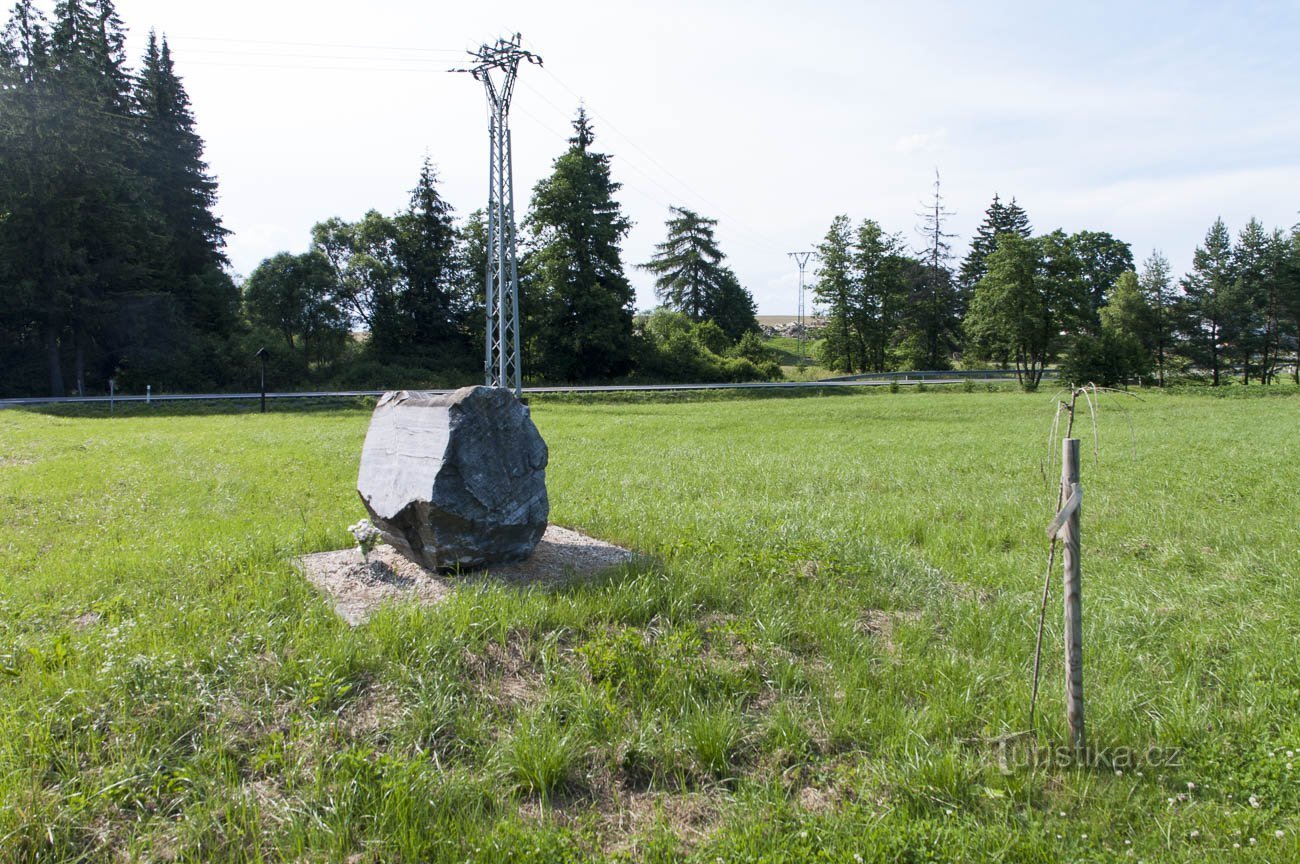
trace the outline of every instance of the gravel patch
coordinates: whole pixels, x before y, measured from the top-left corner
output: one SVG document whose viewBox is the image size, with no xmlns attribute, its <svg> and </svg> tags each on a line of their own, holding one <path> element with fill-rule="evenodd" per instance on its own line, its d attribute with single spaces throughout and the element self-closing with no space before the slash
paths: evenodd
<svg viewBox="0 0 1300 864">
<path fill-rule="evenodd" d="M 354 626 L 364 623 L 381 604 L 397 601 L 432 605 L 448 597 L 459 583 L 493 581 L 519 585 L 554 585 L 578 578 L 589 577 L 632 560 L 634 556 L 631 551 L 566 528 L 550 524 L 532 556 L 525 561 L 471 572 L 435 573 L 407 559 L 391 546 L 381 544 L 371 552 L 369 565 L 364 564 L 356 548 L 304 555 L 295 562 L 308 580 L 333 598 L 335 610 L 344 621 Z"/>
</svg>

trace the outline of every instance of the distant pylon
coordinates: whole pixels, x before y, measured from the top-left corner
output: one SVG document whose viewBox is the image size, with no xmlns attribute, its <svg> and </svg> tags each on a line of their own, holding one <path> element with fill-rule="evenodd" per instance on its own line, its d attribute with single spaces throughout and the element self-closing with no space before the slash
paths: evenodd
<svg viewBox="0 0 1300 864">
<path fill-rule="evenodd" d="M 793 258 L 798 266 L 799 276 L 799 281 L 797 315 L 797 320 L 799 327 L 799 349 L 798 368 L 803 369 L 805 362 L 806 325 L 805 320 L 805 271 L 807 263 L 815 253 L 811 251 L 787 253 L 789 257 Z"/>
<path fill-rule="evenodd" d="M 541 66 L 541 57 L 521 48 L 521 35 L 516 33 L 512 40 L 498 39 L 494 46 L 484 45 L 476 52 L 468 52 L 478 63 L 470 68 L 451 70 L 469 73 L 484 85 L 489 103 L 490 160 L 488 218 L 488 260 L 485 277 L 486 322 L 485 335 L 485 382 L 488 386 L 514 389 L 516 396 L 522 394 L 518 278 L 510 133 L 508 115 L 519 64 L 524 60 Z M 493 72 L 499 73 L 495 82 Z"/>
</svg>

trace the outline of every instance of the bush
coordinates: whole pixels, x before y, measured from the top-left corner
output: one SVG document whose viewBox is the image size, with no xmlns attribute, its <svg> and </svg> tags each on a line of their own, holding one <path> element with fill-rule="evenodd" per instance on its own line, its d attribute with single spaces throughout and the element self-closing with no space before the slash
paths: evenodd
<svg viewBox="0 0 1300 864">
<path fill-rule="evenodd" d="M 1143 372 L 1142 363 L 1143 353 L 1141 347 L 1134 339 L 1104 328 L 1099 336 L 1084 335 L 1077 338 L 1070 352 L 1062 361 L 1059 368 L 1061 382 L 1082 385 L 1092 383 L 1101 386 L 1117 387 L 1138 380 Z"/>
<path fill-rule="evenodd" d="M 752 338 L 743 337 L 736 345 L 727 347 L 721 330 L 712 321 L 694 322 L 682 313 L 660 308 L 641 321 L 634 351 L 635 367 L 634 378 L 644 381 L 687 382 L 726 382 L 735 383 L 781 379 L 783 375 L 776 359 L 754 334 Z"/>
</svg>

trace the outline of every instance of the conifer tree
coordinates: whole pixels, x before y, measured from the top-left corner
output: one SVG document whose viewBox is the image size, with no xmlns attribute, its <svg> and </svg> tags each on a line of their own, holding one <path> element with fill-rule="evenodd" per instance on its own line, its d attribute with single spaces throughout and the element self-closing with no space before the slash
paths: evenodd
<svg viewBox="0 0 1300 864">
<path fill-rule="evenodd" d="M 1175 343 L 1176 312 L 1178 299 L 1174 286 L 1169 262 L 1159 250 L 1154 250 L 1144 263 L 1139 279 L 1139 287 L 1145 301 L 1151 312 L 1151 341 L 1158 386 L 1164 387 L 1166 368 Z"/>
<path fill-rule="evenodd" d="M 1231 321 L 1229 337 L 1243 375 L 1243 383 L 1249 383 L 1253 360 L 1257 357 L 1261 382 L 1267 383 L 1269 358 L 1275 352 L 1277 295 L 1281 268 L 1278 248 L 1284 242 L 1280 232 L 1271 236 L 1257 219 L 1251 218 L 1245 228 L 1240 232 L 1232 253 L 1232 265 L 1235 278 L 1230 291 Z"/>
<path fill-rule="evenodd" d="M 0 364 L 8 369 L 39 368 L 41 358 L 27 359 L 43 342 L 52 337 L 56 359 L 59 328 L 40 299 L 53 289 L 53 259 L 60 256 L 49 232 L 41 229 L 56 213 L 39 205 L 54 176 L 45 149 L 40 147 L 38 132 L 50 120 L 50 54 L 48 22 L 30 0 L 20 0 L 0 37 L 0 139 L 6 146 L 0 146 L 0 338 Z M 49 365 L 50 389 L 60 396 L 64 388 L 58 362 Z M 0 382 L 2 388 L 11 382 Z"/>
<path fill-rule="evenodd" d="M 430 158 L 426 157 L 422 164 L 417 184 L 411 191 L 407 209 L 393 220 L 396 228 L 394 250 L 400 280 L 390 316 L 377 322 L 377 345 L 426 363 L 447 366 L 472 366 L 473 353 L 464 325 L 472 314 L 474 293 L 460 273 L 465 264 L 458 257 L 456 229 L 451 205 L 443 199 L 437 188 L 437 173 Z M 485 265 L 472 275 L 482 278 Z"/>
<path fill-rule="evenodd" d="M 662 303 L 689 316 L 695 322 L 714 320 L 732 342 L 756 328 L 753 299 L 732 271 L 721 263 L 725 257 L 718 248 L 714 235 L 717 220 L 703 217 L 691 210 L 674 206 L 666 223 L 668 238 L 656 246 L 656 252 L 650 261 L 639 266 L 655 275 L 656 294 Z"/>
<path fill-rule="evenodd" d="M 470 213 L 456 229 L 455 238 L 455 254 L 457 263 L 456 294 L 465 309 L 462 327 L 472 351 L 481 358 L 485 340 L 485 280 L 489 257 L 486 214 L 481 208 Z M 521 305 L 529 299 L 526 294 L 521 300 Z"/>
<path fill-rule="evenodd" d="M 213 211 L 217 200 L 217 183 L 203 158 L 204 144 L 197 132 L 189 97 L 174 67 L 168 42 L 151 31 L 134 97 L 140 119 L 142 154 L 139 172 L 149 181 L 152 207 L 162 237 L 155 265 L 161 289 L 177 296 L 187 321 L 203 333 L 229 333 L 235 324 L 238 307 L 238 292 L 224 270 L 227 261 L 223 250 L 228 232 Z"/>
<path fill-rule="evenodd" d="M 70 347 L 77 392 L 84 392 L 87 349 L 102 341 L 119 305 L 112 298 L 138 287 L 140 250 L 150 237 L 131 165 L 136 149 L 135 118 L 127 112 L 129 92 L 121 49 L 124 37 L 110 0 L 59 2 L 49 22 L 29 0 L 19 0 L 6 27 L 0 73 L 0 137 L 7 143 L 0 158 L 0 211 L 7 214 L 0 228 L 0 245 L 9 282 L 23 286 L 29 304 L 23 316 L 40 334 L 51 393 L 65 393 L 63 363 Z"/>
<path fill-rule="evenodd" d="M 638 266 L 655 276 L 656 293 L 661 303 L 685 314 L 696 322 L 704 320 L 711 294 L 718 290 L 723 256 L 716 243 L 714 232 L 717 220 L 704 217 L 686 208 L 671 206 L 667 226 L 667 240 L 656 245 L 656 251 L 650 261 Z"/>
<path fill-rule="evenodd" d="M 905 274 L 908 261 L 903 251 L 903 241 L 895 235 L 887 234 L 876 221 L 868 219 L 863 221 L 857 229 L 853 254 L 853 264 L 858 297 L 857 301 L 856 328 L 861 334 L 864 351 L 863 368 L 883 372 L 890 366 L 889 355 L 891 344 L 901 323 L 907 300 L 907 285 Z"/>
<path fill-rule="evenodd" d="M 1289 337 L 1290 343 L 1295 349 L 1293 356 L 1295 361 L 1292 365 L 1293 381 L 1300 386 L 1300 223 L 1292 228 L 1284 248 L 1279 251 L 1282 256 L 1280 280 L 1281 288 L 1278 304 L 1280 321 L 1279 332 Z"/>
<path fill-rule="evenodd" d="M 920 215 L 923 221 L 919 230 L 925 245 L 918 251 L 923 267 L 922 278 L 912 296 L 905 325 L 907 350 L 912 368 L 945 369 L 950 367 L 949 355 L 956 346 L 956 334 L 960 318 L 960 302 L 950 267 L 952 234 L 945 230 L 946 220 L 953 214 L 944 207 L 939 175 L 936 170 L 931 202 Z"/>
<path fill-rule="evenodd" d="M 1232 240 L 1221 218 L 1216 220 L 1208 231 L 1203 244 L 1194 251 L 1192 271 L 1183 278 L 1182 285 L 1185 296 L 1185 327 L 1194 359 L 1209 367 L 1214 385 L 1220 384 L 1224 352 L 1232 332 L 1234 315 L 1232 289 L 1236 277 L 1233 271 Z"/>
<path fill-rule="evenodd" d="M 554 161 L 552 174 L 535 185 L 530 212 L 523 226 L 529 235 L 529 248 L 521 266 L 526 276 L 525 305 L 530 312 L 522 333 L 531 350 L 524 367 L 536 369 L 553 380 L 606 380 L 630 371 L 634 292 L 623 271 L 620 245 L 631 226 L 614 197 L 621 185 L 610 179 L 610 156 L 593 151 L 594 135 L 585 110 L 580 109 L 574 122 L 568 150 Z"/>
<path fill-rule="evenodd" d="M 1116 281 L 1110 293 L 1109 302 L 1100 312 L 1101 338 L 1117 369 L 1119 383 L 1127 383 L 1134 378 L 1140 380 L 1149 376 L 1157 343 L 1156 314 L 1141 288 L 1139 277 L 1134 271 L 1124 271 Z M 1100 385 L 1107 382 L 1095 381 Z"/>
<path fill-rule="evenodd" d="M 959 284 L 963 295 L 963 309 L 966 297 L 987 271 L 986 259 L 996 246 L 997 234 L 1004 232 L 1012 232 L 1028 239 L 1032 234 L 1032 228 L 1027 214 L 1014 197 L 1009 205 L 1003 205 L 996 192 L 992 203 L 986 211 L 984 219 L 971 242 L 970 249 L 960 268 Z"/>
<path fill-rule="evenodd" d="M 822 242 L 817 246 L 818 264 L 813 291 L 816 299 L 826 310 L 827 325 L 824 332 L 820 361 L 830 370 L 851 372 L 861 368 L 865 354 L 860 334 L 856 332 L 854 325 L 857 309 L 853 268 L 852 225 L 848 215 L 838 215 L 832 222 Z"/>
</svg>

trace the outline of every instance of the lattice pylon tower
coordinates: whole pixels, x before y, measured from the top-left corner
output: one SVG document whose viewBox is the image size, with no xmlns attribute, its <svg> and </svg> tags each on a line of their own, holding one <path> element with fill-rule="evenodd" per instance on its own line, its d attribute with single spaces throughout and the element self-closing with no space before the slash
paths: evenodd
<svg viewBox="0 0 1300 864">
<path fill-rule="evenodd" d="M 799 351 L 798 366 L 801 370 L 805 366 L 806 340 L 805 271 L 809 260 L 816 253 L 809 251 L 787 253 L 797 264 L 799 276 L 798 291 L 797 318 L 799 329 Z"/>
<path fill-rule="evenodd" d="M 518 397 L 522 388 L 518 278 L 509 110 L 519 66 L 522 61 L 541 65 L 541 57 L 521 48 L 521 34 L 516 34 L 511 40 L 500 39 L 492 46 L 485 44 L 476 52 L 469 52 L 478 63 L 470 68 L 453 70 L 470 73 L 483 84 L 488 98 L 490 150 L 488 220 L 488 259 L 485 276 L 486 327 L 485 332 L 485 385 L 512 389 Z"/>
</svg>

